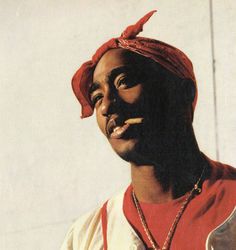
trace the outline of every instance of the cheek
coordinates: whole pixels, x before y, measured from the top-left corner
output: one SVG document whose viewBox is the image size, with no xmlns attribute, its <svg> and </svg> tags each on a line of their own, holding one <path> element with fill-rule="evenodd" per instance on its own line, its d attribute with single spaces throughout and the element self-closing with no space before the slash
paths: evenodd
<svg viewBox="0 0 236 250">
<path fill-rule="evenodd" d="M 106 124 L 104 116 L 103 116 L 96 111 L 96 118 L 98 126 L 102 133 L 106 136 L 105 126 Z"/>
<path fill-rule="evenodd" d="M 119 94 L 123 101 L 125 101 L 127 103 L 131 104 L 135 103 L 140 100 L 143 93 L 143 88 L 141 84 L 139 84 L 131 88 L 127 89 L 124 90 L 119 93 L 121 94 Z"/>
</svg>

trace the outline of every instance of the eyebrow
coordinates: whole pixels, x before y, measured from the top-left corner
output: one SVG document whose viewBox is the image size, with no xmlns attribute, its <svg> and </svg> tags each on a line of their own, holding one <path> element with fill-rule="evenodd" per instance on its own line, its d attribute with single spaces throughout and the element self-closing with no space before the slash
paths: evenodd
<svg viewBox="0 0 236 250">
<path fill-rule="evenodd" d="M 88 90 L 90 96 L 94 91 L 95 91 L 100 88 L 100 84 L 96 82 L 94 82 L 94 84 L 93 82 L 89 88 L 89 92 Z"/>
<path fill-rule="evenodd" d="M 110 84 L 108 85 L 112 85 L 115 79 L 118 75 L 122 73 L 126 73 L 132 71 L 130 66 L 122 66 L 115 68 L 112 70 L 111 71 L 106 77 L 107 78 L 107 82 Z M 93 82 L 89 88 L 89 95 L 93 95 L 91 94 L 102 86 L 101 85 L 99 82 Z"/>
<path fill-rule="evenodd" d="M 126 65 L 127 66 L 122 66 L 115 68 L 112 70 L 111 71 L 107 76 L 107 80 L 109 84 L 112 84 L 117 76 L 122 73 L 127 73 L 131 71 L 131 67 Z"/>
</svg>

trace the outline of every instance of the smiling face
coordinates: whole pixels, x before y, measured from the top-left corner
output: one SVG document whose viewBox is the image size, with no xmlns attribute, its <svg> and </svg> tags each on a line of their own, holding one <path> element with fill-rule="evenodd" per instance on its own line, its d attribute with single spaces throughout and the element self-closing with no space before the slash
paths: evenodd
<svg viewBox="0 0 236 250">
<path fill-rule="evenodd" d="M 167 139 L 165 135 L 170 134 L 170 130 L 173 129 L 173 119 L 169 119 L 170 117 L 169 111 L 174 107 L 169 104 L 168 99 L 172 98 L 170 94 L 163 93 L 163 81 L 161 72 L 157 78 L 157 73 L 160 69 L 156 63 L 155 70 L 147 59 L 141 56 L 123 49 L 113 49 L 105 53 L 96 66 L 93 77 L 93 83 L 90 88 L 90 97 L 96 111 L 96 115 L 98 126 L 106 137 L 117 154 L 127 161 L 132 161 L 140 157 L 144 157 L 151 153 L 159 151 Z"/>
<path fill-rule="evenodd" d="M 132 151 L 139 137 L 138 133 L 140 132 L 138 127 L 142 126 L 143 113 L 141 108 L 143 87 L 136 74 L 135 68 L 131 66 L 129 57 L 126 51 L 121 49 L 115 49 L 107 52 L 98 63 L 94 72 L 93 80 L 93 84 L 90 90 L 92 102 L 96 111 L 96 116 L 99 128 L 108 139 L 113 148 L 122 158 L 130 151 Z M 139 121 L 135 120 L 130 118 L 139 118 Z"/>
</svg>

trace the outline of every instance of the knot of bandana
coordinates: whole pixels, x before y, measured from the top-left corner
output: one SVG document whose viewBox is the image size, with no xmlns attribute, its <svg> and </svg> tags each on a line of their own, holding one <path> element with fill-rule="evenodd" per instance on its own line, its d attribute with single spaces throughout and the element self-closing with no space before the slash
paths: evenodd
<svg viewBox="0 0 236 250">
<path fill-rule="evenodd" d="M 82 111 L 81 118 L 90 117 L 93 113 L 93 108 L 90 101 L 89 94 L 89 88 L 92 83 L 93 73 L 96 66 L 98 62 L 101 58 L 108 50 L 116 48 L 123 48 L 139 54 L 149 58 L 155 61 L 174 74 L 183 79 L 188 79 L 192 80 L 195 85 L 196 93 L 192 105 L 194 110 L 196 105 L 197 97 L 197 87 L 192 64 L 188 57 L 184 53 L 178 49 L 170 45 L 163 42 L 157 40 L 144 37 L 137 37 L 138 34 L 143 30 L 143 26 L 156 11 L 155 10 L 148 13 L 143 17 L 135 24 L 127 27 L 120 37 L 111 39 L 102 45 L 96 52 L 93 56 L 91 60 L 84 63 L 77 71 L 74 75 L 72 79 L 72 87 L 74 92 L 82 107 Z"/>
</svg>

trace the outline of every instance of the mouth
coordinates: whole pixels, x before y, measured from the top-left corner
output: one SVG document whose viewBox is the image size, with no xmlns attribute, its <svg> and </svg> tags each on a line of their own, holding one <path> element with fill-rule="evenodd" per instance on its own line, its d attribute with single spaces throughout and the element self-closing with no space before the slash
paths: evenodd
<svg viewBox="0 0 236 250">
<path fill-rule="evenodd" d="M 119 120 L 117 119 L 113 119 L 109 120 L 108 124 L 107 125 L 107 133 L 109 138 L 115 139 L 119 139 L 123 137 L 126 132 L 129 128 L 131 126 L 136 124 L 140 124 L 143 123 L 143 118 L 141 117 L 136 117 L 134 118 L 130 118 L 124 121 L 119 122 Z"/>
</svg>

